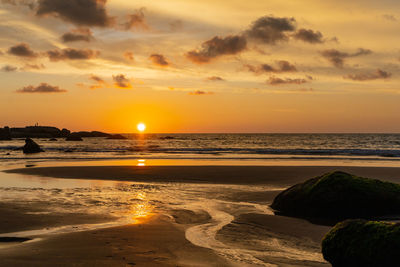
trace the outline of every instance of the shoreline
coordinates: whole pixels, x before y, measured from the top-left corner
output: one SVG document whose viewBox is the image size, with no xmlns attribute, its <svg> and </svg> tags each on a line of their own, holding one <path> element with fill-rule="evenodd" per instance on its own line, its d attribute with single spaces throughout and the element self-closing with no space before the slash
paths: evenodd
<svg viewBox="0 0 400 267">
<path fill-rule="evenodd" d="M 265 184 L 277 186 L 290 186 L 294 184 L 313 177 L 319 176 L 325 173 L 339 170 L 364 177 L 373 178 L 400 183 L 400 167 L 381 167 L 317 166 L 231 166 L 210 165 L 208 166 L 190 166 L 184 165 L 182 166 L 80 166 L 48 167 L 34 167 L 3 170 L 2 172 L 34 176 L 68 179 L 104 180 L 115 181 L 141 182 L 194 183 L 228 184 L 249 185 L 261 185 Z"/>
</svg>

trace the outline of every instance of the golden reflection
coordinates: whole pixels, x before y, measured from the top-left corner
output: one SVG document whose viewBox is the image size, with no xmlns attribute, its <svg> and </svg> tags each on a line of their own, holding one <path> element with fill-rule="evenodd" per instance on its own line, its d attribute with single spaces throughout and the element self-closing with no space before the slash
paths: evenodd
<svg viewBox="0 0 400 267">
<path fill-rule="evenodd" d="M 152 214 L 153 206 L 149 204 L 146 200 L 146 193 L 142 192 L 139 192 L 136 196 L 136 198 L 144 202 L 138 203 L 136 204 L 131 207 L 130 213 L 133 225 L 134 224 L 138 224 L 143 223 L 148 220 L 151 216 Z"/>
</svg>

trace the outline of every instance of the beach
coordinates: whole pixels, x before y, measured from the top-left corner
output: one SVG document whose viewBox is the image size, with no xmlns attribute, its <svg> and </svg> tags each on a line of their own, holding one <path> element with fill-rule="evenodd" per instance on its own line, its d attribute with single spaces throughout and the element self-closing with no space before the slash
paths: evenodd
<svg viewBox="0 0 400 267">
<path fill-rule="evenodd" d="M 289 186 L 324 173 L 339 170 L 362 176 L 395 182 L 400 181 L 400 168 L 390 167 L 306 166 L 58 166 L 9 169 L 1 174 L 15 180 L 22 179 L 27 187 L 2 187 L 3 197 L 0 206 L 0 212 L 5 215 L 0 223 L 0 236 L 30 238 L 27 242 L 2 242 L 0 250 L 1 266 L 135 266 L 329 266 L 320 253 L 320 242 L 331 226 L 316 225 L 302 219 L 274 215 L 269 205 L 278 193 Z M 90 184 L 81 185 L 82 181 Z"/>
</svg>

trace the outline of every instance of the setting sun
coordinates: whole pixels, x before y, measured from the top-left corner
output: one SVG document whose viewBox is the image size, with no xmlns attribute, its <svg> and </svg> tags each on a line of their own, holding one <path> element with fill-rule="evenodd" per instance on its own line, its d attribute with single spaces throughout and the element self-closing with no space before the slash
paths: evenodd
<svg viewBox="0 0 400 267">
<path fill-rule="evenodd" d="M 143 123 L 139 123 L 137 126 L 137 128 L 139 132 L 143 132 L 146 128 L 146 125 Z"/>
</svg>

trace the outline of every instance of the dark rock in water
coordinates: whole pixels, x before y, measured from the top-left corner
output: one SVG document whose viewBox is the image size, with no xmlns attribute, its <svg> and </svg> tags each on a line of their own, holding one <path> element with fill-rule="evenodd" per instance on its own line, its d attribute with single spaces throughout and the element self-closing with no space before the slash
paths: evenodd
<svg viewBox="0 0 400 267">
<path fill-rule="evenodd" d="M 400 224 L 384 222 L 359 220 L 347 220 L 336 225 L 324 238 L 322 242 L 322 252 L 325 259 L 332 264 L 333 267 L 342 266 L 385 267 L 400 266 L 400 259 L 399 255 L 400 247 Z"/>
<path fill-rule="evenodd" d="M 275 197 L 271 207 L 276 210 L 278 214 L 305 218 L 318 223 L 329 224 L 333 224 L 346 219 L 364 218 L 364 219 L 390 215 L 400 215 L 400 185 L 373 179 L 359 177 L 342 172 L 337 171 L 314 178 L 293 186 L 285 190 Z"/>
<path fill-rule="evenodd" d="M 66 139 L 66 141 L 83 141 L 82 137 L 81 137 L 78 135 L 70 134 Z"/>
<path fill-rule="evenodd" d="M 72 149 L 68 149 L 63 151 L 66 153 L 71 153 L 75 151 Z"/>
<path fill-rule="evenodd" d="M 98 131 L 90 131 L 92 132 L 84 131 L 80 131 L 78 132 L 74 132 L 70 135 L 74 135 L 82 137 L 108 137 L 111 135 L 106 133 Z"/>
<path fill-rule="evenodd" d="M 50 138 L 49 141 L 57 141 L 57 139 L 55 138 Z"/>
<path fill-rule="evenodd" d="M 0 140 L 11 140 L 11 135 L 10 128 L 6 126 L 7 127 L 1 128 L 0 129 Z"/>
<path fill-rule="evenodd" d="M 122 140 L 127 139 L 126 137 L 120 134 L 113 134 L 109 136 L 108 135 L 107 139 Z"/>
<path fill-rule="evenodd" d="M 70 135 L 70 131 L 67 129 L 63 128 L 60 133 L 60 136 L 63 137 L 68 137 Z"/>
<path fill-rule="evenodd" d="M 31 153 L 35 153 L 44 152 L 37 143 L 32 140 L 33 139 L 27 138 L 25 140 L 25 145 L 23 147 L 23 153 L 27 154 Z"/>
</svg>

